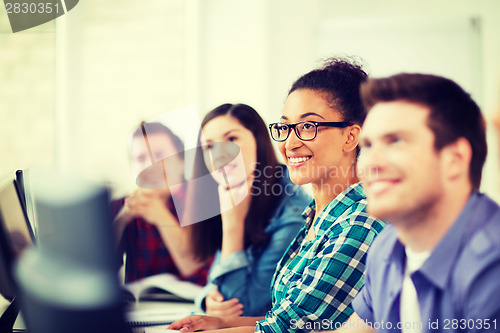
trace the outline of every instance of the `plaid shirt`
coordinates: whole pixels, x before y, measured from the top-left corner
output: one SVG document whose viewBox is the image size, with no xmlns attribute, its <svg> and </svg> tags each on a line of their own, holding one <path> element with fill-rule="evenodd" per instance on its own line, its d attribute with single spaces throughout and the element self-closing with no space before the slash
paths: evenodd
<svg viewBox="0 0 500 333">
<path fill-rule="evenodd" d="M 183 276 L 177 268 L 156 227 L 141 218 L 134 218 L 126 227 L 121 238 L 119 246 L 119 264 L 123 264 L 122 258 L 124 253 L 126 253 L 125 275 L 125 282 L 132 282 L 148 276 L 164 273 L 171 273 L 181 280 L 188 281 L 202 286 L 206 284 L 207 278 L 211 263 L 211 260 L 189 276 Z M 112 201 L 111 206 L 113 216 L 116 216 L 124 204 L 125 198 Z M 176 217 L 177 215 L 173 201 L 171 198 L 167 203 L 167 207 Z"/>
<path fill-rule="evenodd" d="M 385 222 L 370 217 L 366 212 L 366 198 L 360 183 L 356 183 L 341 193 L 317 216 L 313 224 L 315 205 L 314 200 L 303 213 L 306 223 L 289 247 L 278 265 L 272 281 L 272 300 L 273 308 L 267 314 L 264 320 L 257 322 L 255 332 L 266 332 L 309 331 L 335 328 L 335 323 L 342 324 L 353 312 L 351 302 L 363 285 L 367 250 L 374 239 L 383 229 Z M 312 224 L 315 232 L 315 238 L 309 242 L 304 240 Z"/>
</svg>

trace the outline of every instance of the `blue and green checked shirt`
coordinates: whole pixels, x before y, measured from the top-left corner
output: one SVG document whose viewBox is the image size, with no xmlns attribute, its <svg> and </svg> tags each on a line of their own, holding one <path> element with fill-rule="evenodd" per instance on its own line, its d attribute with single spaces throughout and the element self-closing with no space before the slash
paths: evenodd
<svg viewBox="0 0 500 333">
<path fill-rule="evenodd" d="M 314 200 L 303 213 L 306 223 L 291 243 L 278 265 L 271 284 L 272 302 L 273 306 L 264 319 L 256 324 L 255 332 L 287 332 L 308 331 L 334 328 L 335 323 L 341 323 L 347 320 L 353 312 L 351 302 L 363 285 L 367 250 L 374 239 L 383 229 L 385 222 L 373 218 L 366 213 L 366 198 L 360 182 L 352 185 L 336 197 L 322 212 L 318 213 L 314 222 L 315 208 Z M 304 241 L 310 226 L 314 227 L 315 239 L 308 241 Z"/>
</svg>

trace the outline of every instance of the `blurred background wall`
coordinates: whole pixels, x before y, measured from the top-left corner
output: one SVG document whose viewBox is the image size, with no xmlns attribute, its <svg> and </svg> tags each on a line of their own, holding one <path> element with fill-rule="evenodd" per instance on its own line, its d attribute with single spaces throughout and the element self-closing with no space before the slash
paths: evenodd
<svg viewBox="0 0 500 333">
<path fill-rule="evenodd" d="M 0 10 L 0 175 L 15 169 L 46 166 L 75 170 L 91 178 L 109 183 L 118 197 L 135 187 L 128 163 L 127 137 L 141 121 L 155 118 L 188 105 L 195 105 L 200 118 L 216 105 L 228 102 L 242 102 L 254 106 L 268 123 L 279 119 L 288 88 L 298 76 L 321 64 L 323 58 L 334 55 L 358 55 L 374 77 L 403 71 L 418 71 L 452 77 L 472 94 L 489 120 L 500 105 L 500 4 L 498 0 L 424 0 L 418 1 L 384 0 L 375 1 L 365 0 L 151 0 L 143 1 L 121 0 L 83 0 L 72 10 L 55 21 L 13 35 L 4 9 Z M 483 179 L 483 190 L 500 201 L 499 160 L 496 135 L 488 130 L 490 151 Z M 198 121 L 191 115 L 172 119 L 176 132 L 186 140 L 196 135 Z"/>
</svg>

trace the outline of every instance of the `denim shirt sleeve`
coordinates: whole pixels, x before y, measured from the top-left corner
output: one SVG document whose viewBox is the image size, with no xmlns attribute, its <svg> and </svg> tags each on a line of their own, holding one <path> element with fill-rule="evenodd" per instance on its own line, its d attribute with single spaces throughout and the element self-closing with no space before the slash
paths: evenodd
<svg viewBox="0 0 500 333">
<path fill-rule="evenodd" d="M 236 297 L 243 305 L 243 316 L 263 316 L 271 307 L 271 297 L 270 284 L 278 262 L 293 239 L 304 223 L 301 213 L 310 199 L 300 191 L 291 197 L 285 197 L 276 210 L 277 214 L 273 217 L 266 231 L 269 235 L 268 245 L 261 251 L 255 251 L 250 248 L 236 252 L 227 257 L 225 261 L 221 264 L 219 253 L 216 257 L 209 276 L 209 283 L 203 290 L 196 300 L 196 304 L 203 309 L 206 296 L 212 289 L 216 288 L 223 294 L 225 301 Z"/>
<path fill-rule="evenodd" d="M 199 292 L 194 301 L 195 305 L 199 310 L 206 311 L 206 309 L 205 300 L 207 296 L 212 290 L 217 289 L 217 287 L 213 282 L 209 281 L 207 283 L 200 292 Z M 218 258 L 220 254 L 221 253 L 217 253 L 215 258 L 214 259 L 212 266 L 213 267 L 218 264 L 219 260 Z"/>
</svg>

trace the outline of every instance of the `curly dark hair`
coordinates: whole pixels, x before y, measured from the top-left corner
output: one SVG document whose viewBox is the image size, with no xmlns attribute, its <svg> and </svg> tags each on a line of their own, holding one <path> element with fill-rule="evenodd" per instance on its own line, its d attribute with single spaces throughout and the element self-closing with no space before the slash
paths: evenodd
<svg viewBox="0 0 500 333">
<path fill-rule="evenodd" d="M 309 89 L 324 92 L 328 97 L 329 106 L 339 111 L 342 116 L 344 121 L 354 124 L 362 125 L 366 114 L 360 96 L 360 85 L 367 80 L 368 76 L 357 61 L 346 58 L 330 58 L 325 61 L 323 66 L 308 73 L 302 76 L 294 82 L 288 94 L 300 89 Z"/>
</svg>

